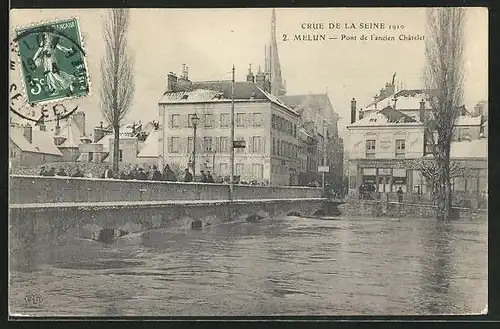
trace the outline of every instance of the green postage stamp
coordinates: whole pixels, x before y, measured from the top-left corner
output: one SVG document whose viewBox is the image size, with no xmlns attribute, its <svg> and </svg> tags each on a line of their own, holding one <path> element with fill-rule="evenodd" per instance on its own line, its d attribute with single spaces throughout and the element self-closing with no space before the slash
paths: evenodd
<svg viewBox="0 0 500 329">
<path fill-rule="evenodd" d="M 77 19 L 73 18 L 20 29 L 16 30 L 16 37 L 14 41 L 17 43 L 21 69 L 21 77 L 24 83 L 28 103 L 33 104 L 57 100 L 86 96 L 89 92 L 89 79 L 85 59 L 85 52 L 82 46 L 79 27 Z"/>
</svg>

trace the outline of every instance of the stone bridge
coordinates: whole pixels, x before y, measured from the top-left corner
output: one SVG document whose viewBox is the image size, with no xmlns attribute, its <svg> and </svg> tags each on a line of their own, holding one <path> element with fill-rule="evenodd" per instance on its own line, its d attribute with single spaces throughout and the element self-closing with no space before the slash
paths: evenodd
<svg viewBox="0 0 500 329">
<path fill-rule="evenodd" d="M 229 186 L 225 184 L 216 184 L 114 180 L 81 178 L 26 176 L 10 176 L 10 224 L 11 246 L 18 246 L 31 239 L 57 240 L 78 237 L 102 241 L 109 241 L 118 236 L 160 228 L 169 228 L 188 229 L 219 224 L 230 221 L 252 221 L 286 215 L 295 216 L 320 216 L 340 214 L 337 207 L 340 201 L 323 198 L 321 188 L 235 185 L 235 200 L 229 202 Z"/>
</svg>

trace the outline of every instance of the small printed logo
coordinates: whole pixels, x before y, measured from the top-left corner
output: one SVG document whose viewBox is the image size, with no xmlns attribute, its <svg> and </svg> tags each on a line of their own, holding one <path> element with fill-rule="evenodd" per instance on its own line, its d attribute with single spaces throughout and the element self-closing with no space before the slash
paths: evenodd
<svg viewBox="0 0 500 329">
<path fill-rule="evenodd" d="M 31 294 L 27 294 L 24 299 L 27 304 L 31 304 L 35 305 L 40 304 L 43 302 L 43 297 L 35 293 L 29 293 Z"/>
</svg>

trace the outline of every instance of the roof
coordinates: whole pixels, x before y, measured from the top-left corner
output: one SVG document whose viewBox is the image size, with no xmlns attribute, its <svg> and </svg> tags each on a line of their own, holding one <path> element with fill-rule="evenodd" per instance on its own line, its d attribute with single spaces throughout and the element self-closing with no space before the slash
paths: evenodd
<svg viewBox="0 0 500 329">
<path fill-rule="evenodd" d="M 408 110 L 418 110 L 420 107 L 420 102 L 425 99 L 425 108 L 428 110 L 432 109 L 430 104 L 427 100 L 426 91 L 422 89 L 412 89 L 410 90 L 401 90 L 382 99 L 381 100 L 373 101 L 365 107 L 362 111 L 371 111 L 376 110 L 381 107 L 390 105 L 394 105 L 393 99 L 396 99 L 396 108 L 401 111 Z"/>
<path fill-rule="evenodd" d="M 144 144 L 141 150 L 138 155 L 138 157 L 158 157 L 158 152 L 160 131 L 156 130 L 150 133 L 144 142 Z"/>
<path fill-rule="evenodd" d="M 452 158 L 488 158 L 488 139 L 479 139 L 477 140 L 464 141 L 454 142 L 451 143 L 450 156 Z"/>
<path fill-rule="evenodd" d="M 46 131 L 42 131 L 33 129 L 32 134 L 32 143 L 35 148 L 37 148 L 40 153 L 62 156 L 63 155 L 56 145 L 55 146 L 52 132 Z"/>
<path fill-rule="evenodd" d="M 395 109 L 390 106 L 388 106 L 374 113 L 372 113 L 350 125 L 347 127 L 354 127 L 377 126 L 385 126 L 390 125 L 405 124 L 422 125 L 422 123 L 403 113 Z"/>
<path fill-rule="evenodd" d="M 171 91 L 165 91 L 158 103 L 166 103 L 170 104 L 183 103 L 213 102 L 222 101 L 229 101 L 232 97 L 232 81 L 225 80 L 219 81 L 211 81 L 193 82 L 189 84 L 176 84 Z M 275 103 L 298 115 L 295 111 L 276 97 L 258 87 L 254 82 L 248 81 L 234 82 L 234 95 L 235 100 L 267 100 Z"/>
<path fill-rule="evenodd" d="M 455 124 L 457 126 L 479 126 L 481 125 L 482 117 L 480 116 L 461 116 L 457 117 Z"/>
<path fill-rule="evenodd" d="M 21 151 L 38 153 L 38 151 L 24 136 L 22 132 L 16 129 L 11 129 L 10 134 L 10 138 L 14 144 L 16 144 L 21 150 Z"/>
</svg>

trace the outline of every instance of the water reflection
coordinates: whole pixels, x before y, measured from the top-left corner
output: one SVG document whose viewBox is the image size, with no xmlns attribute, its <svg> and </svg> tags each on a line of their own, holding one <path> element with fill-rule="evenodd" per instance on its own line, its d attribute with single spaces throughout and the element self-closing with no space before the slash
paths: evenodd
<svg viewBox="0 0 500 329">
<path fill-rule="evenodd" d="M 92 241 L 67 241 L 65 245 L 31 249 L 15 257 L 17 262 L 31 264 L 22 271 L 20 266 L 12 271 L 10 298 L 12 309 L 39 315 L 287 315 L 328 314 L 431 314 L 478 312 L 483 309 L 486 302 L 487 276 L 486 252 L 487 230 L 486 225 L 415 220 L 395 221 L 375 219 L 326 221 L 293 217 L 251 223 L 228 223 L 197 230 L 170 231 L 161 229 L 121 237 L 111 246 Z M 26 290 L 39 292 L 47 303 L 36 308 L 27 308 L 21 301 Z"/>
</svg>

